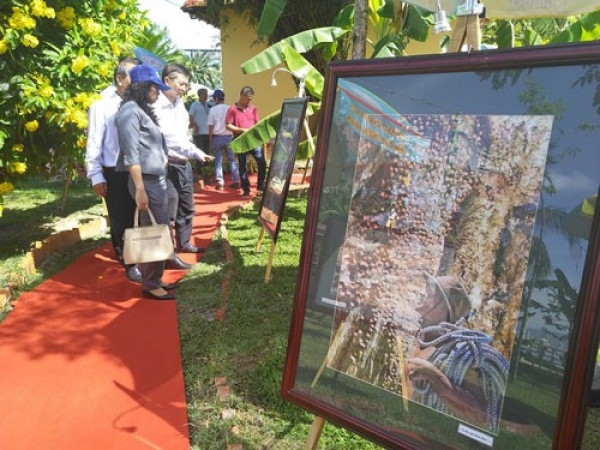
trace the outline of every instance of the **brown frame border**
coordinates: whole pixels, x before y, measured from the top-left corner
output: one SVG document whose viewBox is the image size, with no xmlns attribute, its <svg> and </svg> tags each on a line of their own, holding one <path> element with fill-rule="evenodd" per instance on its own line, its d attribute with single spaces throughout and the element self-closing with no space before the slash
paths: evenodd
<svg viewBox="0 0 600 450">
<path fill-rule="evenodd" d="M 307 298 L 312 252 L 316 230 L 316 222 L 323 181 L 329 133 L 331 127 L 338 79 L 346 77 L 466 72 L 579 65 L 600 63 L 600 43 L 585 43 L 520 49 L 398 58 L 394 59 L 347 61 L 331 63 L 328 69 L 324 93 L 323 112 L 317 138 L 317 147 L 310 192 L 295 295 L 295 299 L 281 393 L 283 398 L 327 420 L 349 429 L 383 446 L 395 448 L 418 449 L 428 448 L 423 437 L 410 433 L 405 433 L 402 440 L 380 428 L 359 420 L 332 406 L 294 390 Z M 579 307 L 576 311 L 561 393 L 561 398 L 553 441 L 553 448 L 575 448 L 582 438 L 594 366 L 593 358 L 600 333 L 600 233 L 598 233 L 600 218 L 596 211 L 589 243 L 581 286 Z"/>
</svg>

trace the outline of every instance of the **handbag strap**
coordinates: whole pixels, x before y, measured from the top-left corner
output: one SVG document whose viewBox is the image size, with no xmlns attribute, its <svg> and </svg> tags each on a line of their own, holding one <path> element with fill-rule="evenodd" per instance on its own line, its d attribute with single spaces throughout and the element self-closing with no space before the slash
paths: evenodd
<svg viewBox="0 0 600 450">
<path fill-rule="evenodd" d="M 139 224 L 139 209 L 136 207 L 134 215 L 134 228 L 138 228 Z M 153 214 L 150 208 L 149 207 L 146 211 L 148 212 L 151 222 L 153 226 L 157 226 L 157 223 Z"/>
</svg>

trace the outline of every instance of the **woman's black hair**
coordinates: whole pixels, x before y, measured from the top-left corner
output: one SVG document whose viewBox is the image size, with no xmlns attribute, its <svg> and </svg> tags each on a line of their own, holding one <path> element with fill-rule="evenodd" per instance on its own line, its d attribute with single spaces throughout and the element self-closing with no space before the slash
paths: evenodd
<svg viewBox="0 0 600 450">
<path fill-rule="evenodd" d="M 146 114 L 151 118 L 154 123 L 158 126 L 158 119 L 151 104 L 150 97 L 150 89 L 154 83 L 150 82 L 140 82 L 138 83 L 131 83 L 128 87 L 124 94 L 123 104 L 129 101 L 135 101 Z"/>
</svg>

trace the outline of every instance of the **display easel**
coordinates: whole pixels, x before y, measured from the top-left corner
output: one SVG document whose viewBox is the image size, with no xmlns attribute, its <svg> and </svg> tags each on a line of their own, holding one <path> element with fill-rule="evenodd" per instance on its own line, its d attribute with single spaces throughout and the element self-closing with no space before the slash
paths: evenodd
<svg viewBox="0 0 600 450">
<path fill-rule="evenodd" d="M 460 52 L 466 43 L 468 51 L 481 49 L 481 33 L 479 15 L 467 15 L 457 17 L 448 45 L 448 52 L 452 52 L 456 53 Z M 343 328 L 352 322 L 352 311 L 342 323 L 338 329 L 334 338 L 330 345 L 327 354 L 312 383 L 310 388 L 314 388 L 324 369 L 330 361 L 334 348 L 340 345 L 340 341 L 343 340 Z M 316 416 L 313 420 L 305 446 L 305 450 L 317 450 L 318 441 L 326 422 L 321 416 Z M 406 410 L 408 410 L 408 400 L 403 396 L 403 403 Z M 401 383 L 404 386 L 407 381 L 403 370 Z M 399 350 L 400 358 L 399 362 L 403 365 L 401 349 Z M 399 340 L 397 344 L 400 349 L 402 344 Z"/>
<path fill-rule="evenodd" d="M 273 261 L 275 252 L 276 245 L 275 242 L 271 241 L 270 251 L 269 258 L 265 273 L 264 282 L 267 283 L 270 281 L 271 271 Z M 256 252 L 260 252 L 262 249 L 262 241 L 264 237 L 265 232 L 265 228 L 263 224 L 260 232 L 255 250 Z"/>
</svg>

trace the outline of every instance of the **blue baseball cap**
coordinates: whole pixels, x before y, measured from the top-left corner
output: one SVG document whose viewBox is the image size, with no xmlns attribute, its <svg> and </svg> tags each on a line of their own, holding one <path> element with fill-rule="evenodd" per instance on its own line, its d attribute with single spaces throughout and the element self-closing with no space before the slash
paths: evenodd
<svg viewBox="0 0 600 450">
<path fill-rule="evenodd" d="M 224 100 L 225 96 L 225 94 L 222 90 L 218 89 L 216 89 L 213 93 L 213 98 L 221 100 Z"/>
<path fill-rule="evenodd" d="M 157 72 L 154 68 L 148 65 L 143 64 L 132 67 L 128 72 L 132 83 L 150 82 L 156 85 L 159 90 L 163 91 L 171 89 L 168 85 L 162 83 L 158 77 Z"/>
</svg>

